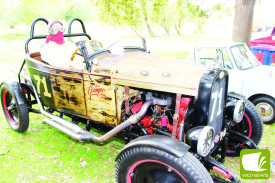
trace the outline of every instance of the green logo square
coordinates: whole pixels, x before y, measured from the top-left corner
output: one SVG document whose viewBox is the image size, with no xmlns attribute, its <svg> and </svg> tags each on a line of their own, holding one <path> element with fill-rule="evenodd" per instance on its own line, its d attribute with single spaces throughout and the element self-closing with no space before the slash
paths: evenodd
<svg viewBox="0 0 275 183">
<path fill-rule="evenodd" d="M 267 149 L 242 149 L 240 153 L 240 175 L 242 179 L 266 179 L 270 178 L 270 151 Z"/>
</svg>

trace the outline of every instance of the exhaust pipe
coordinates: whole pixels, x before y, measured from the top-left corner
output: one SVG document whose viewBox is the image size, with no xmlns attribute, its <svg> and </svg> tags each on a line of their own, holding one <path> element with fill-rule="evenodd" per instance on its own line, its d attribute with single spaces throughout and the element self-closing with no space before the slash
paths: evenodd
<svg viewBox="0 0 275 183">
<path fill-rule="evenodd" d="M 83 141 L 91 140 L 99 143 L 103 143 L 107 141 L 109 139 L 114 136 L 121 131 L 130 126 L 139 122 L 146 113 L 151 105 L 155 104 L 157 103 L 153 100 L 149 100 L 145 102 L 138 113 L 134 115 L 130 116 L 131 117 L 119 125 L 108 132 L 104 135 L 100 137 L 96 136 L 96 135 L 86 131 L 81 135 L 80 140 Z"/>
<path fill-rule="evenodd" d="M 43 122 L 48 124 L 61 131 L 74 139 L 79 140 L 80 140 L 80 137 L 82 135 L 75 132 L 60 124 L 56 122 L 51 119 L 47 118 L 45 118 L 44 117 Z"/>
<path fill-rule="evenodd" d="M 100 137 L 83 129 L 84 131 L 81 133 L 77 133 L 68 128 L 67 127 L 67 123 L 70 124 L 69 121 L 65 121 L 61 124 L 51 119 L 46 118 L 42 121 L 60 130 L 61 131 L 74 139 L 81 141 L 90 141 L 90 140 L 95 142 L 102 143 L 106 142 L 109 139 L 114 136 L 121 131 L 130 126 L 139 122 L 146 113 L 149 107 L 156 103 L 152 100 L 147 100 L 143 105 L 141 109 L 137 114 L 133 115 L 128 119 L 104 135 Z M 62 118 L 59 119 L 63 120 Z"/>
<path fill-rule="evenodd" d="M 76 133 L 79 134 L 81 134 L 86 130 L 82 127 L 78 126 L 78 125 L 71 122 L 65 119 L 58 117 L 60 116 L 53 115 L 50 113 L 44 110 L 44 109 L 38 96 L 36 89 L 33 84 L 32 85 L 34 92 L 39 108 L 41 112 L 41 114 L 42 114 L 50 118 L 51 120 L 60 124 L 67 127 L 68 128 L 72 130 Z M 47 121 L 43 121 L 47 123 L 48 120 L 45 120 Z"/>
<path fill-rule="evenodd" d="M 60 130 L 61 131 L 74 139 L 81 141 L 89 141 L 89 140 L 100 143 L 104 143 L 105 142 L 109 139 L 114 136 L 121 131 L 130 126 L 139 122 L 142 118 L 147 112 L 149 107 L 158 103 L 158 101 L 154 99 L 150 99 L 145 102 L 141 108 L 139 112 L 131 116 L 125 121 L 108 132 L 104 135 L 100 137 L 94 134 L 87 131 L 83 128 L 69 121 L 54 115 L 45 111 L 38 96 L 37 92 L 35 87 L 33 85 L 35 95 L 38 103 L 38 105 L 42 114 L 50 118 L 46 118 L 42 121 Z"/>
</svg>

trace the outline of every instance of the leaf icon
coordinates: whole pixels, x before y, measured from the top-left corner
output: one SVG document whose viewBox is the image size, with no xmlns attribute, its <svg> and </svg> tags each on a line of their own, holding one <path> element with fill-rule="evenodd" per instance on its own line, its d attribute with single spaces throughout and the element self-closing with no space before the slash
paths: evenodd
<svg viewBox="0 0 275 183">
<path fill-rule="evenodd" d="M 264 157 L 261 157 L 260 161 L 258 166 L 260 171 L 263 171 L 268 169 L 262 169 L 263 165 L 268 161 L 264 161 L 266 157 L 262 156 Z"/>
</svg>

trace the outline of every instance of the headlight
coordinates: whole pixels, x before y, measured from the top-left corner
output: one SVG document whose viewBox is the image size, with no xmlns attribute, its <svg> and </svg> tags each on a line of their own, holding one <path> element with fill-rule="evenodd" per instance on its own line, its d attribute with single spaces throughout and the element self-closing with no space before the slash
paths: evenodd
<svg viewBox="0 0 275 183">
<path fill-rule="evenodd" d="M 242 119 L 244 114 L 245 108 L 245 104 L 243 100 L 239 100 L 236 105 L 234 111 L 233 116 L 233 120 L 237 123 L 239 123 Z"/>
<path fill-rule="evenodd" d="M 214 146 L 214 128 L 210 126 L 197 126 L 199 127 L 195 127 L 189 130 L 186 135 L 187 143 L 187 144 L 191 146 L 191 148 L 195 151 L 200 155 L 204 157 L 208 155 L 210 151 Z"/>
<path fill-rule="evenodd" d="M 240 100 L 236 101 L 229 101 L 231 102 L 227 103 L 226 110 L 227 116 L 231 117 L 235 123 L 239 123 L 243 118 L 244 113 L 245 109 L 245 104 L 243 100 Z"/>
</svg>

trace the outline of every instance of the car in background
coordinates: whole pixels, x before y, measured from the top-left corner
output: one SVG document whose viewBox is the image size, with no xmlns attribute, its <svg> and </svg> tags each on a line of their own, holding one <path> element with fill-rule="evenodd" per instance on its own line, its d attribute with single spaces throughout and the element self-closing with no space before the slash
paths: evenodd
<svg viewBox="0 0 275 183">
<path fill-rule="evenodd" d="M 246 45 L 242 43 L 219 43 L 214 45 L 208 46 L 196 47 L 193 52 L 188 58 L 189 61 L 204 65 L 217 67 L 228 70 L 229 76 L 229 80 L 228 93 L 236 93 L 241 95 L 252 102 L 256 106 L 262 117 L 265 124 L 272 124 L 275 120 L 275 84 L 275 68 L 271 66 L 266 66 L 261 64 Z"/>
<path fill-rule="evenodd" d="M 275 26 L 271 26 L 269 27 L 264 31 L 265 30 L 261 30 L 254 32 L 251 33 L 251 39 L 252 41 L 256 39 L 260 39 L 266 37 L 275 35 Z"/>
</svg>

